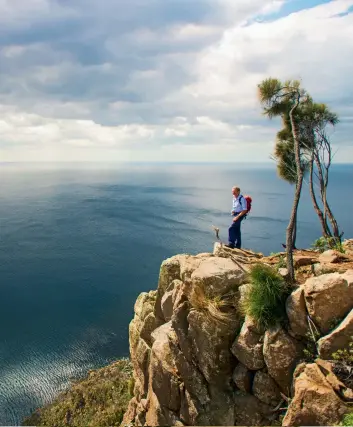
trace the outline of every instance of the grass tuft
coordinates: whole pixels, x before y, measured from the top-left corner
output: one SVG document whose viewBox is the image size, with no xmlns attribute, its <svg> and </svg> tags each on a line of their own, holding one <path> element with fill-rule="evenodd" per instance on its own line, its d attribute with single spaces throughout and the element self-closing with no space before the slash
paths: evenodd
<svg viewBox="0 0 353 427">
<path fill-rule="evenodd" d="M 242 307 L 244 314 L 249 316 L 257 323 L 259 327 L 266 329 L 273 326 L 285 319 L 285 301 L 289 293 L 289 289 L 284 280 L 275 269 L 263 264 L 255 264 L 250 271 L 250 286 L 243 300 Z"/>
<path fill-rule="evenodd" d="M 193 308 L 197 310 L 205 313 L 211 320 L 215 320 L 226 324 L 234 322 L 238 319 L 237 314 L 237 300 L 238 302 L 237 294 L 237 290 L 230 292 L 226 295 L 221 296 L 209 297 L 205 292 L 203 288 L 199 286 L 194 286 L 189 296 L 189 300 Z"/>
</svg>

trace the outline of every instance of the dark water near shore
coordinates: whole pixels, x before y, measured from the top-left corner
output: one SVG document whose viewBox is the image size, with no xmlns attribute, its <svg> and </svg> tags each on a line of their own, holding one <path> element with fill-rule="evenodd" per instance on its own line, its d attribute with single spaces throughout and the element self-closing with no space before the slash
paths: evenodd
<svg viewBox="0 0 353 427">
<path fill-rule="evenodd" d="M 0 425 L 15 425 L 34 408 L 53 398 L 74 377 L 128 354 L 128 324 L 132 317 L 133 304 L 139 292 L 156 288 L 160 264 L 166 258 L 175 254 L 212 251 L 214 239 L 212 224 L 219 226 L 223 240 L 227 239 L 232 186 L 238 184 L 253 197 L 253 210 L 250 218 L 243 223 L 243 243 L 245 247 L 268 253 L 281 249 L 291 205 L 293 188 L 277 178 L 274 165 L 260 167 L 232 165 L 137 165 L 104 167 L 68 165 L 59 167 L 44 165 L 38 170 L 14 165 L 1 165 L 0 204 Z M 341 165 L 333 167 L 328 198 L 346 237 L 353 237 L 352 210 L 353 165 Z M 299 213 L 298 247 L 308 247 L 320 234 L 320 229 L 305 187 Z"/>
</svg>

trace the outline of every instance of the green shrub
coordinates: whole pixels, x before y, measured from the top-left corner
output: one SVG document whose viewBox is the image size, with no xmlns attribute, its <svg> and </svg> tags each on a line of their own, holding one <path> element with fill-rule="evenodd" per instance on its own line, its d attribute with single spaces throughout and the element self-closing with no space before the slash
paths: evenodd
<svg viewBox="0 0 353 427">
<path fill-rule="evenodd" d="M 250 316 L 260 327 L 267 328 L 271 327 L 285 319 L 285 300 L 289 294 L 289 290 L 283 278 L 279 275 L 275 269 L 263 264 L 255 264 L 250 271 L 250 286 L 244 298 L 242 307 L 244 314 Z"/>
<path fill-rule="evenodd" d="M 323 237 L 323 236 L 313 242 L 312 247 L 312 249 L 317 250 L 322 253 L 323 252 L 327 250 L 332 249 L 336 250 L 342 253 L 346 252 L 345 251 L 342 244 L 340 240 L 334 237 Z"/>
<path fill-rule="evenodd" d="M 72 385 L 70 389 L 58 396 L 53 403 L 37 410 L 32 415 L 25 419 L 22 425 L 33 426 L 63 426 L 67 425 L 76 426 L 119 426 L 121 423 L 130 399 L 132 371 L 130 361 L 126 359 L 122 359 L 106 367 L 95 371 L 91 371 L 87 378 Z"/>
<path fill-rule="evenodd" d="M 348 348 L 342 349 L 337 350 L 336 352 L 332 354 L 332 357 L 335 361 L 342 362 L 347 365 L 352 366 L 353 366 L 353 337 L 351 337 L 351 341 L 349 343 Z"/>
<path fill-rule="evenodd" d="M 349 412 L 351 413 L 347 413 L 343 418 L 342 425 L 345 426 L 353 426 L 353 412 Z"/>
</svg>

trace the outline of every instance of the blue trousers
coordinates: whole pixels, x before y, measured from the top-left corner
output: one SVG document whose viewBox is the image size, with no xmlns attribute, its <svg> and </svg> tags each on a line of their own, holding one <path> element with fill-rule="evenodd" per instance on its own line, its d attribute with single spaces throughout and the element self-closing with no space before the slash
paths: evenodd
<svg viewBox="0 0 353 427">
<path fill-rule="evenodd" d="M 232 224 L 229 228 L 229 236 L 228 240 L 230 245 L 234 245 L 236 248 L 240 249 L 241 247 L 241 224 L 244 218 L 244 215 L 235 222 L 232 222 Z"/>
</svg>

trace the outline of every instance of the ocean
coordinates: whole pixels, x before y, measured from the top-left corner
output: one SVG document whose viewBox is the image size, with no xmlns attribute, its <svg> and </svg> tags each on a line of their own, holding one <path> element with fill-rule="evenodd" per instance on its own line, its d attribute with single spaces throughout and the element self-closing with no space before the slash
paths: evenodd
<svg viewBox="0 0 353 427">
<path fill-rule="evenodd" d="M 267 254 L 281 250 L 292 202 L 293 187 L 277 178 L 274 163 L 264 165 L 228 164 L 151 164 L 107 165 L 88 164 L 36 165 L 0 164 L 1 177 L 0 192 L 0 425 L 17 425 L 34 409 L 51 400 L 75 378 L 119 358 L 128 356 L 128 325 L 133 315 L 133 306 L 138 293 L 156 288 L 160 265 L 164 259 L 179 253 L 211 252 L 215 241 L 212 225 L 219 226 L 222 240 L 226 242 L 232 203 L 231 186 L 236 185 L 253 198 L 252 213 L 242 224 L 243 246 Z M 331 206 L 346 237 L 353 237 L 352 210 L 353 165 L 333 165 L 328 196 Z M 314 214 L 306 184 L 300 205 L 297 247 L 308 247 L 320 234 L 320 225 Z"/>
</svg>

